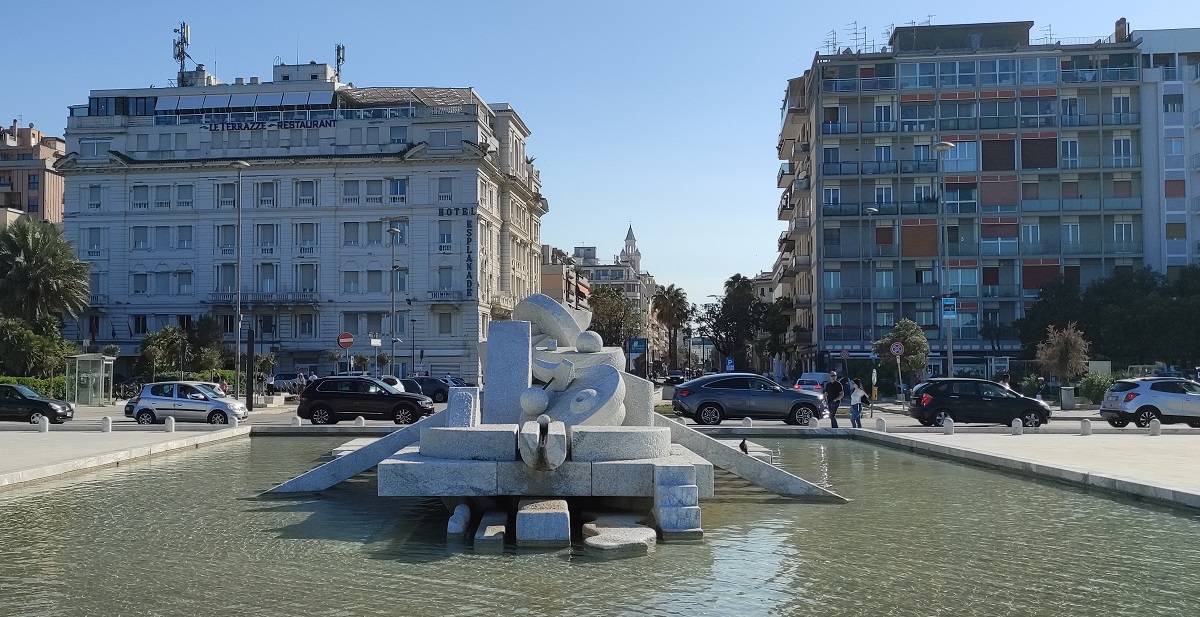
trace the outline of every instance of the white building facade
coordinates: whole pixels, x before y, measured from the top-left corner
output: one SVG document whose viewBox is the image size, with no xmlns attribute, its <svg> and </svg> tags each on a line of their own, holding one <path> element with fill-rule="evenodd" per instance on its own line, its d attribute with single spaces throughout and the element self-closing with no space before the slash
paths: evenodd
<svg viewBox="0 0 1200 617">
<path fill-rule="evenodd" d="M 329 354 L 341 332 L 353 334 L 356 343 L 344 354 L 394 355 L 384 372 L 446 374 L 479 379 L 478 345 L 490 320 L 507 318 L 517 300 L 539 290 L 540 219 L 548 210 L 538 174 L 523 152 L 529 131 L 510 105 L 488 105 L 470 88 L 358 88 L 338 83 L 328 65 L 276 65 L 273 81 L 223 84 L 200 68 L 179 75 L 189 87 L 92 91 L 88 105 L 72 106 L 67 129 L 67 155 L 58 166 L 66 178 L 65 231 L 91 266 L 92 305 L 87 315 L 68 326 L 67 336 L 94 346 L 120 345 L 122 357 L 133 357 L 144 334 L 213 314 L 221 321 L 230 344 L 235 340 L 236 304 L 241 297 L 244 330 L 255 330 L 258 353 L 275 352 L 279 368 L 327 374 L 336 368 Z"/>
</svg>

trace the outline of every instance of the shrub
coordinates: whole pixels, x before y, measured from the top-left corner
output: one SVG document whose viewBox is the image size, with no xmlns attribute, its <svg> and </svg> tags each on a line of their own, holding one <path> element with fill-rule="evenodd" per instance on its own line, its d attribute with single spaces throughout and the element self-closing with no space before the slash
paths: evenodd
<svg viewBox="0 0 1200 617">
<path fill-rule="evenodd" d="M 1081 380 L 1079 386 L 1080 395 L 1095 403 L 1101 401 L 1105 393 L 1116 379 L 1112 374 L 1106 375 L 1094 373 L 1087 373 Z"/>
<path fill-rule="evenodd" d="M 34 390 L 44 396 L 56 399 L 66 399 L 66 381 L 65 377 L 55 377 L 47 379 L 28 377 L 22 377 L 0 376 L 0 383 L 24 385 Z"/>
</svg>

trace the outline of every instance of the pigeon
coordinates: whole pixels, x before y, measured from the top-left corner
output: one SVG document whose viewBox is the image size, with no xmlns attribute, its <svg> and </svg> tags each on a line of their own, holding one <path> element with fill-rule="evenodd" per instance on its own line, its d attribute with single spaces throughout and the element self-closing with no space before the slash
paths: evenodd
<svg viewBox="0 0 1200 617">
<path fill-rule="evenodd" d="M 739 443 L 739 448 L 743 453 L 748 455 L 750 453 L 749 452 L 746 439 L 745 438 Z"/>
</svg>

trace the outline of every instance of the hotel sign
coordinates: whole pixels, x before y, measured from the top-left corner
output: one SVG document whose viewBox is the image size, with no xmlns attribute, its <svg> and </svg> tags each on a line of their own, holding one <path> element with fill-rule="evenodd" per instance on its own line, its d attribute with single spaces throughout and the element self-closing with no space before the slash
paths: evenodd
<svg viewBox="0 0 1200 617">
<path fill-rule="evenodd" d="M 209 123 L 201 125 L 202 130 L 217 131 L 231 131 L 277 129 L 283 130 L 296 129 L 330 128 L 335 126 L 336 120 L 291 120 L 287 121 L 261 122 L 231 122 Z"/>
</svg>

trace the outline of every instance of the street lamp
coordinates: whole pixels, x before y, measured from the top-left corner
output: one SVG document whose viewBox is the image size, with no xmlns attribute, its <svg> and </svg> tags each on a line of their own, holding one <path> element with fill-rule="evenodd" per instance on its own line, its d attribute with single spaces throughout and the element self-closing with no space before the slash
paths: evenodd
<svg viewBox="0 0 1200 617">
<path fill-rule="evenodd" d="M 236 212 L 235 250 L 236 254 L 235 279 L 235 388 L 234 399 L 239 396 L 241 384 L 241 349 L 242 309 L 242 221 L 241 195 L 242 191 L 241 179 L 242 171 L 250 167 L 249 163 L 243 160 L 230 162 L 229 167 L 235 169 L 237 174 L 234 205 Z M 247 374 L 252 374 L 249 370 Z"/>
<path fill-rule="evenodd" d="M 868 267 L 867 289 L 869 294 L 869 312 L 867 318 L 867 346 L 869 351 L 874 339 L 875 315 L 873 295 L 873 288 L 875 283 L 873 279 L 873 257 L 868 250 L 863 238 L 865 229 L 863 214 L 870 220 L 873 215 L 878 213 L 879 209 L 875 207 L 867 207 L 860 211 L 859 232 L 860 252 L 863 256 L 862 260 Z"/>
<path fill-rule="evenodd" d="M 938 247 L 940 288 L 943 299 L 949 294 L 948 269 L 948 249 L 946 245 L 944 212 L 945 208 L 944 192 L 945 188 L 945 154 L 957 146 L 953 142 L 941 141 L 933 146 L 937 159 L 939 187 L 938 194 Z M 953 338 L 953 321 L 946 326 L 947 377 L 954 377 Z M 943 310 L 940 301 L 935 311 Z M 943 311 L 942 322 L 947 322 Z M 947 255 L 942 255 L 945 246 Z"/>
<path fill-rule="evenodd" d="M 399 269 L 396 262 L 396 249 L 401 231 L 390 223 L 387 231 L 390 236 L 391 248 L 391 306 L 390 321 L 391 343 L 391 355 L 390 359 L 392 366 L 392 374 L 395 375 L 395 360 L 396 352 L 395 347 L 398 340 L 395 333 L 396 319 L 396 297 L 398 273 Z"/>
<path fill-rule="evenodd" d="M 410 335 L 412 342 L 412 350 L 411 354 L 412 368 L 410 368 L 410 377 L 415 374 L 416 362 L 416 355 L 415 348 L 416 336 L 415 325 L 417 320 L 414 318 L 410 319 L 411 331 Z"/>
</svg>

